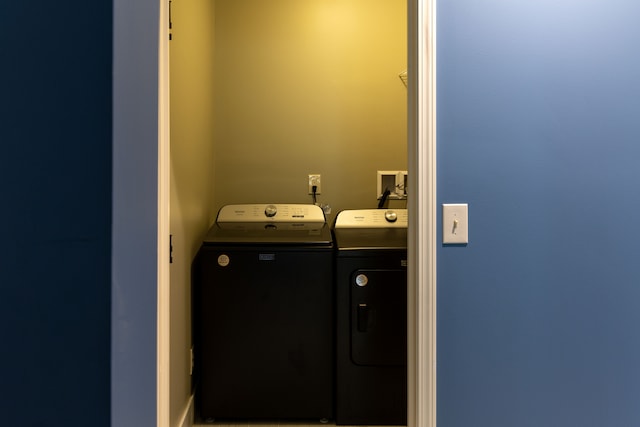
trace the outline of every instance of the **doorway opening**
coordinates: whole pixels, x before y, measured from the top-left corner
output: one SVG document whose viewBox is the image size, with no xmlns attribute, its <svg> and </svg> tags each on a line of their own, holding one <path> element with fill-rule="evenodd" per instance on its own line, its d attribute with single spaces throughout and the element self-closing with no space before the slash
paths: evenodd
<svg viewBox="0 0 640 427">
<path fill-rule="evenodd" d="M 397 84 L 402 84 L 400 74 L 408 68 L 408 108 L 405 123 L 408 157 L 409 185 L 415 187 L 408 204 L 412 217 L 409 262 L 413 266 L 409 274 L 410 291 L 409 323 L 410 379 L 419 378 L 409 383 L 409 425 L 435 425 L 435 363 L 435 253 L 435 165 L 434 96 L 431 92 L 434 87 L 434 63 L 426 56 L 431 55 L 435 40 L 419 40 L 417 36 L 431 23 L 434 5 L 426 1 L 410 0 L 405 14 L 416 19 L 408 19 L 406 33 L 410 34 L 407 64 L 396 71 Z M 159 372 L 159 426 L 167 416 L 167 425 L 173 425 L 187 414 L 185 407 L 190 405 L 191 381 L 187 373 L 191 370 L 190 326 L 174 321 L 179 318 L 190 318 L 188 295 L 172 286 L 165 293 L 165 300 L 170 301 L 163 316 L 161 305 L 158 327 L 161 335 L 170 336 L 170 342 L 162 351 L 168 352 L 166 359 L 170 364 L 169 374 Z M 209 171 L 212 175 L 198 175 L 192 167 L 182 168 L 181 176 L 171 175 L 170 183 L 171 207 L 171 230 L 175 254 L 195 254 L 203 228 L 202 217 L 211 222 L 217 208 L 216 199 L 221 200 L 238 191 L 225 189 L 207 188 L 210 183 L 223 181 L 215 171 Z M 201 131 L 215 134 L 214 123 L 207 111 L 225 114 L 212 98 L 202 100 L 208 108 L 193 108 L 190 120 L 199 120 L 202 125 Z M 235 81 L 230 90 L 232 94 L 245 84 L 249 67 L 242 67 L 224 76 L 227 82 Z M 214 82 L 199 84 L 184 92 L 174 90 L 174 80 L 172 75 L 171 98 L 184 95 L 194 99 L 193 94 L 214 90 Z M 188 277 L 189 256 L 181 256 L 182 268 L 171 267 L 171 283 L 185 283 Z M 261 93 L 263 109 L 268 109 L 281 94 L 276 91 Z M 220 146 L 212 148 L 203 145 L 205 152 L 196 156 L 203 162 L 220 152 Z M 208 195 L 200 206 L 173 203 L 193 196 L 202 199 L 202 194 Z M 244 173 L 228 178 L 259 192 Z M 174 155 L 177 139 L 172 137 L 171 170 L 186 159 Z M 180 190 L 187 178 L 199 183 L 185 193 Z M 430 396 L 428 405 L 417 405 L 416 394 Z M 215 64 L 205 60 L 205 65 L 199 72 L 215 71 Z M 350 77 L 345 73 L 336 72 L 331 74 L 337 80 Z M 204 139 L 190 138 L 189 143 L 197 145 Z M 177 43 L 178 31 L 174 30 L 172 43 Z M 312 148 L 322 150 L 324 144 L 315 143 Z M 259 169 L 256 175 L 268 173 L 269 169 Z M 284 84 L 302 85 L 292 79 Z M 177 59 L 172 46 L 172 62 Z M 188 151 L 197 147 L 181 146 Z M 267 167 L 254 162 L 253 167 Z M 281 183 L 280 189 L 285 188 L 289 183 Z M 234 97 L 229 95 L 228 102 L 233 103 Z M 218 19 L 215 9 L 209 11 Z M 308 101 L 302 94 L 298 96 L 304 101 Z M 254 144 L 266 144 L 264 139 Z M 237 111 L 246 111 L 241 105 Z M 300 131 L 301 141 L 305 133 Z M 348 146 L 339 149 L 349 151 Z M 343 180 L 336 179 L 337 186 Z M 290 77 L 283 73 L 282 79 Z M 242 152 L 231 155 L 242 156 Z M 235 147 L 225 147 L 232 151 Z M 384 166 L 379 169 L 391 169 Z"/>
</svg>

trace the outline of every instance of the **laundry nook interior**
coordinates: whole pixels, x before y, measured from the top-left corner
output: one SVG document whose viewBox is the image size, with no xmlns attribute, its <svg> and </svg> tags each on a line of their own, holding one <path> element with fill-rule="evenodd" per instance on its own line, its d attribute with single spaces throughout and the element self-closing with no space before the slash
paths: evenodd
<svg viewBox="0 0 640 427">
<path fill-rule="evenodd" d="M 171 227 L 172 241 L 171 288 L 171 419 L 178 419 L 185 400 L 191 399 L 196 423 L 217 423 L 245 420 L 268 422 L 282 420 L 377 425 L 406 424 L 406 306 L 406 281 L 407 173 L 407 10 L 405 0 L 197 0 L 172 2 L 170 55 L 171 67 Z M 398 416 L 385 417 L 384 403 L 370 400 L 363 404 L 377 406 L 356 417 L 358 388 L 340 387 L 340 372 L 359 372 L 341 378 L 355 383 L 363 371 L 379 372 L 368 379 L 368 390 L 384 389 Z M 345 245 L 340 248 L 341 212 L 351 212 L 349 235 L 377 235 L 376 256 L 370 247 L 359 247 L 360 262 Z M 384 328 L 373 355 L 358 361 L 341 344 Z M 339 289 L 338 268 L 347 258 L 357 265 L 348 272 L 344 291 Z M 395 283 L 392 299 L 374 293 L 379 280 Z M 392 313 L 375 305 L 378 297 L 394 302 Z M 364 290 L 371 290 L 373 300 L 355 301 Z M 368 277 L 369 285 L 354 282 L 360 274 Z M 341 390 L 346 390 L 350 400 L 337 401 Z M 405 246 L 394 243 L 400 234 Z"/>
</svg>

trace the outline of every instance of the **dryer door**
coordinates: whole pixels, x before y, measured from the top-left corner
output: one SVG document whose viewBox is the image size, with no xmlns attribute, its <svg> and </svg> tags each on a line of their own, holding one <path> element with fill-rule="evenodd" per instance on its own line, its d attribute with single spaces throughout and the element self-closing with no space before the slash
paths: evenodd
<svg viewBox="0 0 640 427">
<path fill-rule="evenodd" d="M 406 366 L 407 350 L 407 277 L 406 269 L 361 269 L 353 272 L 351 278 L 350 294 L 351 312 L 351 357 L 354 364 L 365 366 Z"/>
</svg>

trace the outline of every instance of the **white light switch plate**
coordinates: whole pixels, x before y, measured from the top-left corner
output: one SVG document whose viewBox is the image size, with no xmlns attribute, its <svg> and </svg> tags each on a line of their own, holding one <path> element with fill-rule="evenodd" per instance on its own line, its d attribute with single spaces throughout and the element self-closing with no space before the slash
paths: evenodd
<svg viewBox="0 0 640 427">
<path fill-rule="evenodd" d="M 442 204 L 442 224 L 443 244 L 468 244 L 468 204 Z"/>
</svg>

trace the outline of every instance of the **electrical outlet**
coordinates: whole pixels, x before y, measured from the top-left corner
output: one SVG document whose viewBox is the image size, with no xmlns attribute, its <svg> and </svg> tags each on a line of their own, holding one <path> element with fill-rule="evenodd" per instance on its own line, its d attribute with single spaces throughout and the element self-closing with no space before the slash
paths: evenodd
<svg viewBox="0 0 640 427">
<path fill-rule="evenodd" d="M 308 194 L 311 195 L 313 194 L 313 186 L 316 186 L 316 190 L 315 194 L 317 195 L 321 194 L 321 175 L 319 174 L 309 174 L 308 177 Z"/>
</svg>

